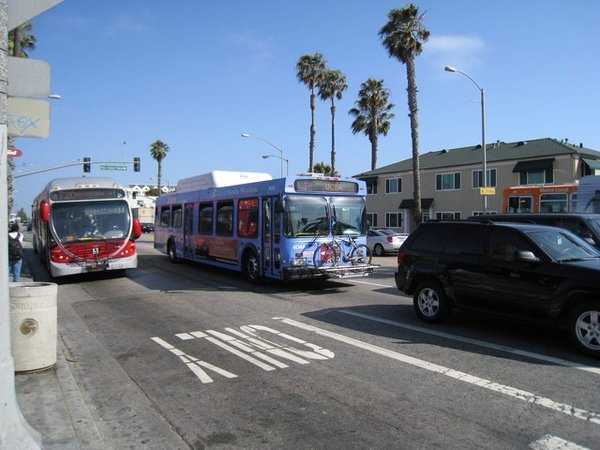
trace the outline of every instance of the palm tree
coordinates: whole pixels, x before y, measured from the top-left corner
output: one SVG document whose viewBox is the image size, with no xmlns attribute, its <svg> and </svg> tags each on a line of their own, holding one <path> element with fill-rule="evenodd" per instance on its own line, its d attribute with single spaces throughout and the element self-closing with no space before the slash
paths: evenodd
<svg viewBox="0 0 600 450">
<path fill-rule="evenodd" d="M 394 114 L 391 111 L 395 105 L 389 102 L 389 92 L 383 85 L 383 80 L 370 79 L 362 83 L 361 86 L 355 108 L 350 109 L 349 113 L 355 117 L 351 127 L 354 134 L 361 132 L 368 136 L 371 146 L 371 170 L 376 169 L 378 148 L 378 137 L 380 134 L 387 135 L 390 128 L 390 120 L 394 118 Z"/>
<path fill-rule="evenodd" d="M 313 171 L 315 145 L 315 90 L 319 85 L 321 81 L 323 73 L 326 69 L 326 61 L 322 54 L 316 53 L 312 55 L 302 55 L 296 65 L 298 81 L 308 86 L 310 93 L 311 122 L 310 129 L 309 154 L 309 172 Z"/>
<path fill-rule="evenodd" d="M 34 50 L 36 47 L 37 38 L 32 34 L 33 26 L 31 23 L 26 23 L 10 31 L 8 36 L 9 54 L 11 56 L 27 58 L 29 56 L 28 51 Z"/>
<path fill-rule="evenodd" d="M 152 158 L 156 160 L 158 164 L 157 182 L 159 195 L 160 195 L 161 189 L 162 165 L 162 161 L 170 150 L 169 146 L 165 143 L 160 140 L 157 140 L 151 144 L 150 151 Z"/>
<path fill-rule="evenodd" d="M 423 14 L 419 14 L 419 8 L 412 3 L 401 9 L 392 9 L 388 15 L 389 21 L 380 29 L 379 34 L 383 41 L 384 47 L 388 50 L 389 56 L 397 59 L 406 66 L 407 78 L 408 103 L 411 129 L 414 188 L 414 218 L 417 225 L 422 221 L 420 179 L 419 150 L 418 115 L 415 59 L 422 51 L 422 44 L 428 40 L 430 32 L 424 28 L 422 22 Z"/>
<path fill-rule="evenodd" d="M 347 88 L 346 78 L 340 70 L 328 70 L 330 69 L 324 71 L 322 81 L 318 88 L 319 88 L 319 95 L 322 100 L 331 100 L 331 104 L 330 108 L 331 114 L 331 172 L 335 174 L 335 160 L 336 156 L 335 145 L 335 114 L 336 110 L 335 103 L 335 99 L 341 100 L 343 93 Z"/>
<path fill-rule="evenodd" d="M 325 175 L 332 176 L 336 176 L 337 174 L 333 171 L 331 166 L 330 166 L 324 162 L 321 162 L 314 165 L 314 172 L 317 173 L 321 173 Z"/>
</svg>

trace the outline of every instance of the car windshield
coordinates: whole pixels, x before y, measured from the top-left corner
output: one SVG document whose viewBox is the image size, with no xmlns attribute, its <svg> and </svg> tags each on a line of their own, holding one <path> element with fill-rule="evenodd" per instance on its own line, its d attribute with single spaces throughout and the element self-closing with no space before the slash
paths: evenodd
<svg viewBox="0 0 600 450">
<path fill-rule="evenodd" d="M 546 229 L 542 231 L 535 231 L 527 234 L 551 257 L 557 261 L 581 260 L 583 259 L 600 258 L 600 253 L 593 247 L 583 240 L 572 234 L 559 229 Z"/>
</svg>

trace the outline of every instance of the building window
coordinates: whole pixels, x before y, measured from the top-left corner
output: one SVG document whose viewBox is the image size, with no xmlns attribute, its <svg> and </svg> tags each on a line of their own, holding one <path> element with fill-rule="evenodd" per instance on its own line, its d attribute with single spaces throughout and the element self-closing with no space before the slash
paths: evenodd
<svg viewBox="0 0 600 450">
<path fill-rule="evenodd" d="M 403 227 L 403 222 L 402 213 L 386 213 L 386 227 L 390 227 L 401 228 Z"/>
<path fill-rule="evenodd" d="M 371 180 L 373 181 L 368 181 L 366 182 L 367 194 L 377 194 L 377 180 Z"/>
<path fill-rule="evenodd" d="M 436 220 L 460 220 L 460 212 L 436 212 Z"/>
<path fill-rule="evenodd" d="M 367 220 L 367 222 L 370 227 L 377 227 L 378 225 L 377 221 L 378 217 L 377 218 L 377 213 L 368 213 L 366 214 Z"/>
<path fill-rule="evenodd" d="M 472 211 L 472 216 L 477 216 L 482 215 L 484 214 L 483 211 L 479 210 L 477 211 Z M 495 210 L 486 210 L 485 214 L 492 214 L 497 214 L 497 211 Z"/>
<path fill-rule="evenodd" d="M 398 193 L 402 192 L 402 187 L 401 178 L 391 178 L 385 180 L 386 182 L 386 193 Z"/>
<path fill-rule="evenodd" d="M 535 170 L 525 171 L 519 172 L 519 185 L 544 184 L 549 184 L 553 183 L 553 172 L 552 168 L 542 170 Z"/>
<path fill-rule="evenodd" d="M 472 186 L 474 189 L 478 189 L 483 186 L 482 177 L 483 170 L 474 170 L 472 173 Z M 496 169 L 486 169 L 487 175 L 487 187 L 497 187 L 497 180 Z"/>
<path fill-rule="evenodd" d="M 452 173 L 436 174 L 436 191 L 449 190 L 460 190 L 460 172 Z"/>
</svg>

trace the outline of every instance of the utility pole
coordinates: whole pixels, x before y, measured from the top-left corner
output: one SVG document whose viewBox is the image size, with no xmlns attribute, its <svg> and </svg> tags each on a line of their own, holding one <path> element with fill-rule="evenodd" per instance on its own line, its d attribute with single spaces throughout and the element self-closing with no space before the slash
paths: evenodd
<svg viewBox="0 0 600 450">
<path fill-rule="evenodd" d="M 33 1 L 13 0 L 0 0 L 0 449 L 41 449 L 41 435 L 27 423 L 20 410 L 16 399 L 14 362 L 11 352 L 11 329 L 8 276 L 8 231 L 7 168 L 8 159 L 7 150 L 8 128 L 8 32 L 62 1 L 63 0 L 37 0 Z"/>
</svg>

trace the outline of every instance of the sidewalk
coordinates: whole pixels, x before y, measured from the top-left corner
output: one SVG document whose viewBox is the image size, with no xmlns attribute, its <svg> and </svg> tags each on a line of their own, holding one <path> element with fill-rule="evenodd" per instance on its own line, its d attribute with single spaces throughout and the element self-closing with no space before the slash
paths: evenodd
<svg viewBox="0 0 600 450">
<path fill-rule="evenodd" d="M 57 355 L 57 361 L 54 367 L 35 373 L 15 373 L 15 389 L 20 409 L 27 422 L 42 436 L 42 449 L 70 450 L 75 449 L 106 449 L 89 409 L 84 400 L 71 372 L 65 353 L 60 334 L 58 332 Z M 34 281 L 26 258 L 24 258 L 21 281 Z"/>
</svg>

